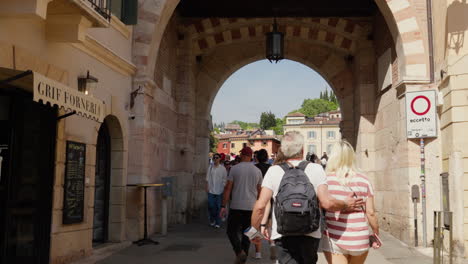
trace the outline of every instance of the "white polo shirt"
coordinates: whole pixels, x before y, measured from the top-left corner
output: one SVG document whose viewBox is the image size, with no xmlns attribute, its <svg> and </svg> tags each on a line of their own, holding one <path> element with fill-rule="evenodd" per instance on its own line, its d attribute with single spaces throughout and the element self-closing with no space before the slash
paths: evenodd
<svg viewBox="0 0 468 264">
<path fill-rule="evenodd" d="M 275 199 L 278 192 L 279 186 L 283 177 L 285 173 L 283 169 L 279 165 L 275 165 L 270 167 L 265 176 L 262 183 L 262 187 L 270 189 L 273 193 L 273 199 Z M 327 185 L 327 178 L 322 166 L 318 164 L 313 163 L 309 163 L 305 169 L 305 173 L 308 177 L 310 181 L 313 185 L 316 193 L 319 186 L 322 185 Z M 274 205 L 272 208 L 273 212 L 272 221 L 272 234 L 271 239 L 277 239 L 282 236 L 277 231 L 277 225 L 276 218 L 274 214 Z M 321 232 L 319 227 L 319 229 L 307 235 L 316 238 L 321 238 Z M 293 160 L 289 161 L 292 165 L 297 166 L 303 161 L 301 160 Z"/>
</svg>

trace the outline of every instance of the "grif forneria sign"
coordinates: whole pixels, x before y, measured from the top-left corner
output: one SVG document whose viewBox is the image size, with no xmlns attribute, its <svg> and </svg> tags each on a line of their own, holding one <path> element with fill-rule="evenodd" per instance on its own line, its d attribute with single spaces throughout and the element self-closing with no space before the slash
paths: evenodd
<svg viewBox="0 0 468 264">
<path fill-rule="evenodd" d="M 70 88 L 63 84 L 50 79 L 38 73 L 34 72 L 34 89 L 33 96 L 34 101 L 38 102 L 42 101 L 43 104 L 50 103 L 52 106 L 55 105 L 66 110 L 76 111 L 80 115 L 95 120 L 99 122 L 103 122 L 104 116 L 104 106 L 103 102 L 91 96 L 85 94 L 77 90 Z"/>
<path fill-rule="evenodd" d="M 433 91 L 428 91 L 410 92 L 406 93 L 406 114 L 407 134 L 407 138 L 411 139 L 418 138 L 426 138 L 437 137 L 437 120 L 436 109 L 437 105 L 436 98 L 436 92 L 432 90 Z"/>
</svg>

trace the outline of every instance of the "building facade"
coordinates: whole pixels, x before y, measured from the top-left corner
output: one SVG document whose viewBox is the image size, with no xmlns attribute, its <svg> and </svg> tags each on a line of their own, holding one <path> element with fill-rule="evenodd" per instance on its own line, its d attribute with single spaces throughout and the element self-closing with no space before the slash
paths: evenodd
<svg viewBox="0 0 468 264">
<path fill-rule="evenodd" d="M 128 9 L 109 9 L 108 1 L 91 1 L 34 0 L 30 1 L 0 1 L 0 8 L 0 180 L 0 263 L 67 263 L 92 254 L 95 247 L 108 242 L 121 242 L 127 240 L 126 211 L 127 157 L 132 81 L 136 68 L 132 62 L 132 27 L 124 23 Z"/>
<path fill-rule="evenodd" d="M 298 131 L 304 138 L 304 159 L 309 154 L 316 154 L 319 158 L 326 152 L 329 156 L 333 145 L 341 139 L 340 125 L 341 119 L 341 113 L 338 111 L 332 111 L 312 118 L 308 118 L 304 115 L 300 113 L 292 113 L 286 116 L 286 123 L 283 127 L 285 133 L 291 131 Z"/>
<path fill-rule="evenodd" d="M 251 147 L 253 151 L 263 149 L 267 150 L 269 155 L 273 154 L 276 155 L 278 151 L 280 144 L 280 140 L 276 136 L 266 135 L 250 135 L 246 134 L 240 135 L 231 135 L 225 134 L 223 135 L 217 135 L 219 140 L 217 149 L 218 153 L 223 153 L 227 155 L 233 154 L 238 155 L 242 148 L 246 146 Z"/>
</svg>

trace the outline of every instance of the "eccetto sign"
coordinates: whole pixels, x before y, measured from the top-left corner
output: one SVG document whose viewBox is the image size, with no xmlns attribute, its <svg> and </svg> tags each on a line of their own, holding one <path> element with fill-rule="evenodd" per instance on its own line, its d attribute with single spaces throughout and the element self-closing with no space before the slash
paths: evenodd
<svg viewBox="0 0 468 264">
<path fill-rule="evenodd" d="M 419 92 L 410 92 L 406 93 L 406 114 L 407 134 L 407 138 L 422 138 L 437 137 L 437 126 L 436 103 L 436 91 L 421 91 Z"/>
<path fill-rule="evenodd" d="M 41 101 L 45 104 L 49 102 L 52 106 L 55 105 L 62 109 L 75 111 L 80 115 L 93 119 L 99 122 L 103 122 L 104 116 L 104 105 L 102 101 L 78 91 L 70 88 L 63 84 L 50 79 L 38 73 L 34 72 L 33 75 L 34 84 L 33 100 L 37 102 Z"/>
</svg>

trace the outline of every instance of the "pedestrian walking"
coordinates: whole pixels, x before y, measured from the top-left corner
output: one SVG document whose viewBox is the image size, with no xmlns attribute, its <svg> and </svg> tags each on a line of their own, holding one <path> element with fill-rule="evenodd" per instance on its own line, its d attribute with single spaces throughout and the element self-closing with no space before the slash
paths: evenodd
<svg viewBox="0 0 468 264">
<path fill-rule="evenodd" d="M 261 172 L 252 162 L 252 149 L 249 147 L 245 147 L 240 151 L 241 162 L 231 168 L 225 189 L 221 212 L 223 218 L 226 214 L 226 206 L 232 193 L 232 197 L 229 208 L 230 208 L 227 223 L 227 234 L 235 254 L 236 254 L 236 259 L 235 263 L 245 263 L 247 259 L 250 242 L 249 238 L 244 235 L 243 231 L 249 227 L 253 207 L 258 197 L 262 180 L 262 176 Z"/>
<path fill-rule="evenodd" d="M 259 168 L 262 173 L 262 177 L 264 177 L 267 171 L 271 166 L 268 162 L 268 154 L 267 150 L 263 149 L 259 149 L 261 150 L 256 151 L 256 155 L 257 163 L 254 165 L 258 168 Z M 270 259 L 275 260 L 276 258 L 276 252 L 275 248 L 274 241 L 270 241 Z M 261 259 L 261 244 L 259 243 L 255 245 L 255 252 L 256 250 L 255 257 L 257 259 Z"/>
<path fill-rule="evenodd" d="M 227 171 L 225 167 L 221 164 L 221 154 L 213 154 L 213 164 L 209 168 L 206 176 L 207 186 L 208 204 L 209 218 L 210 226 L 217 228 L 220 228 L 221 223 L 220 214 L 221 204 L 222 200 L 222 196 L 227 179 Z"/>
<path fill-rule="evenodd" d="M 359 210 L 346 210 L 338 211 L 328 209 L 326 213 L 326 229 L 320 245 L 329 264 L 345 264 L 350 263 L 357 264 L 364 263 L 368 254 L 369 247 L 378 248 L 382 245 L 378 238 L 379 230 L 378 222 L 374 207 L 374 193 L 372 185 L 367 177 L 358 171 L 355 159 L 355 153 L 353 148 L 348 142 L 344 140 L 334 145 L 332 153 L 327 166 L 327 182 L 331 195 L 337 199 L 343 199 L 351 194 L 351 195 L 365 200 L 365 205 Z M 370 226 L 374 234 L 370 236 L 369 227 Z"/>
<path fill-rule="evenodd" d="M 302 160 L 304 139 L 300 133 L 293 131 L 285 134 L 282 140 L 280 150 L 275 165 L 268 170 L 263 181 L 260 196 L 254 207 L 251 223 L 252 227 L 261 230 L 262 234 L 268 239 L 274 240 L 278 251 L 278 260 L 280 264 L 307 264 L 316 263 L 318 258 L 317 253 L 321 236 L 320 223 L 319 202 L 322 207 L 328 210 L 357 209 L 363 205 L 362 199 L 355 198 L 350 195 L 342 200 L 335 199 L 328 193 L 326 174 L 320 165 Z M 274 200 L 271 237 L 266 227 L 266 221 L 272 196 Z M 255 243 L 259 243 L 259 239 L 254 239 Z"/>
<path fill-rule="evenodd" d="M 326 152 L 325 151 L 320 159 L 322 165 L 325 170 L 328 160 L 328 156 Z"/>
</svg>

